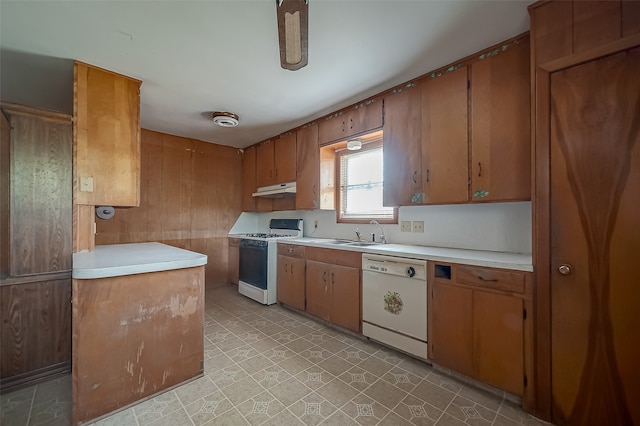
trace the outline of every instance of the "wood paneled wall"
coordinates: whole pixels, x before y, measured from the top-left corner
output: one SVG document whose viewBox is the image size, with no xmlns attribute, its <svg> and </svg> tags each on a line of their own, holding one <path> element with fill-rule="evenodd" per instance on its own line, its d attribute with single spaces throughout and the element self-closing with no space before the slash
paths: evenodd
<svg viewBox="0 0 640 426">
<path fill-rule="evenodd" d="M 115 216 L 109 220 L 97 219 L 96 244 L 112 244 L 156 241 L 209 255 L 205 274 L 206 286 L 227 285 L 228 264 L 227 235 L 241 212 L 242 157 L 237 149 L 142 129 L 141 138 L 141 193 L 140 208 L 117 208 Z"/>
</svg>

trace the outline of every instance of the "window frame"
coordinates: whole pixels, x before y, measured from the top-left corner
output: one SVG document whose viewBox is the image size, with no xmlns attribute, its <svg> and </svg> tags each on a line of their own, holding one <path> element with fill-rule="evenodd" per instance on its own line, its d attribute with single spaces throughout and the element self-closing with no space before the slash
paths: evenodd
<svg viewBox="0 0 640 426">
<path fill-rule="evenodd" d="M 343 203 L 343 190 L 341 178 L 342 174 L 341 168 L 343 157 L 360 153 L 371 150 L 383 149 L 383 143 L 382 132 L 378 131 L 358 138 L 362 140 L 362 148 L 357 151 L 350 151 L 346 149 L 346 142 L 338 145 L 335 155 L 335 175 L 336 189 L 335 193 L 336 221 L 338 223 L 367 224 L 374 220 L 381 224 L 398 224 L 398 208 L 393 206 L 392 217 L 384 219 L 374 216 L 356 218 L 344 217 L 342 205 Z"/>
</svg>

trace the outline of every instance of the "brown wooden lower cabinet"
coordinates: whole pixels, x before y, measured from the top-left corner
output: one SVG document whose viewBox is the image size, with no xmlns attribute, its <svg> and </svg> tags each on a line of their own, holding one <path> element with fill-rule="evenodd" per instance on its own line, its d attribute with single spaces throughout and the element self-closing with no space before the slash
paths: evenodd
<svg viewBox="0 0 640 426">
<path fill-rule="evenodd" d="M 203 374 L 204 266 L 190 268 L 108 278 L 73 280 L 73 355 L 72 378 L 74 424 L 85 422 L 199 376 Z"/>
<path fill-rule="evenodd" d="M 430 317 L 428 322 L 431 330 L 429 341 L 430 358 L 439 364 L 443 366 L 467 375 L 472 375 L 473 371 L 472 364 L 472 290 L 448 285 L 438 284 L 431 281 L 431 295 L 432 305 L 429 309 Z"/>
<path fill-rule="evenodd" d="M 429 281 L 431 288 L 428 299 L 429 325 L 429 357 L 433 362 L 524 398 L 526 403 L 526 377 L 532 374 L 528 361 L 531 351 L 531 323 L 526 311 L 531 311 L 531 273 L 429 262 Z"/>
<path fill-rule="evenodd" d="M 305 310 L 305 260 L 304 258 L 305 250 L 304 246 L 284 244 L 278 244 L 278 263 L 277 282 L 278 302 L 300 310 Z"/>
<path fill-rule="evenodd" d="M 361 333 L 361 253 L 348 251 L 313 248 L 307 248 L 306 255 L 307 259 L 306 264 L 305 284 L 306 290 L 306 310 L 310 313 L 344 328 Z"/>
</svg>

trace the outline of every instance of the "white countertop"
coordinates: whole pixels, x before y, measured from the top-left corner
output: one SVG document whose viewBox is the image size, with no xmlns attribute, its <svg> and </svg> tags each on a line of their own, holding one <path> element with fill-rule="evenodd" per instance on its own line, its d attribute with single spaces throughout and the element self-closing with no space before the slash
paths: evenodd
<svg viewBox="0 0 640 426">
<path fill-rule="evenodd" d="M 94 252 L 84 251 L 73 254 L 73 260 L 72 277 L 78 279 L 93 279 L 180 269 L 206 265 L 207 261 L 206 255 L 155 242 L 148 243 L 120 244 L 96 246 Z"/>
<path fill-rule="evenodd" d="M 354 246 L 330 243 L 335 239 L 302 237 L 293 239 L 282 239 L 277 242 L 281 243 L 301 245 L 353 251 L 426 260 L 499 268 L 524 271 L 533 271 L 531 254 L 527 254 L 460 249 L 411 245 L 393 244 L 377 244 L 369 246 Z"/>
</svg>

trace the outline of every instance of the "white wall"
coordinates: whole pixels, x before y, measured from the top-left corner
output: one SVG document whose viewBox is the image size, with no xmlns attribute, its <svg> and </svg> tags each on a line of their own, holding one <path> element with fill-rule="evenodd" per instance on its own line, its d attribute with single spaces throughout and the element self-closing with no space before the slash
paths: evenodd
<svg viewBox="0 0 640 426">
<path fill-rule="evenodd" d="M 382 225 L 388 242 L 393 243 L 524 253 L 531 253 L 531 202 L 526 202 L 505 203 L 400 207 L 399 212 L 399 221 L 424 221 L 424 233 L 412 233 L 400 232 L 400 225 Z M 335 211 L 294 211 L 263 213 L 243 213 L 229 233 L 268 231 L 268 223 L 271 218 L 304 218 L 304 235 L 310 237 L 356 239 L 354 230 L 358 227 L 364 238 L 369 240 L 371 232 L 379 233 L 378 226 L 367 224 L 337 224 Z M 314 229 L 314 223 L 317 219 L 319 228 Z"/>
</svg>

